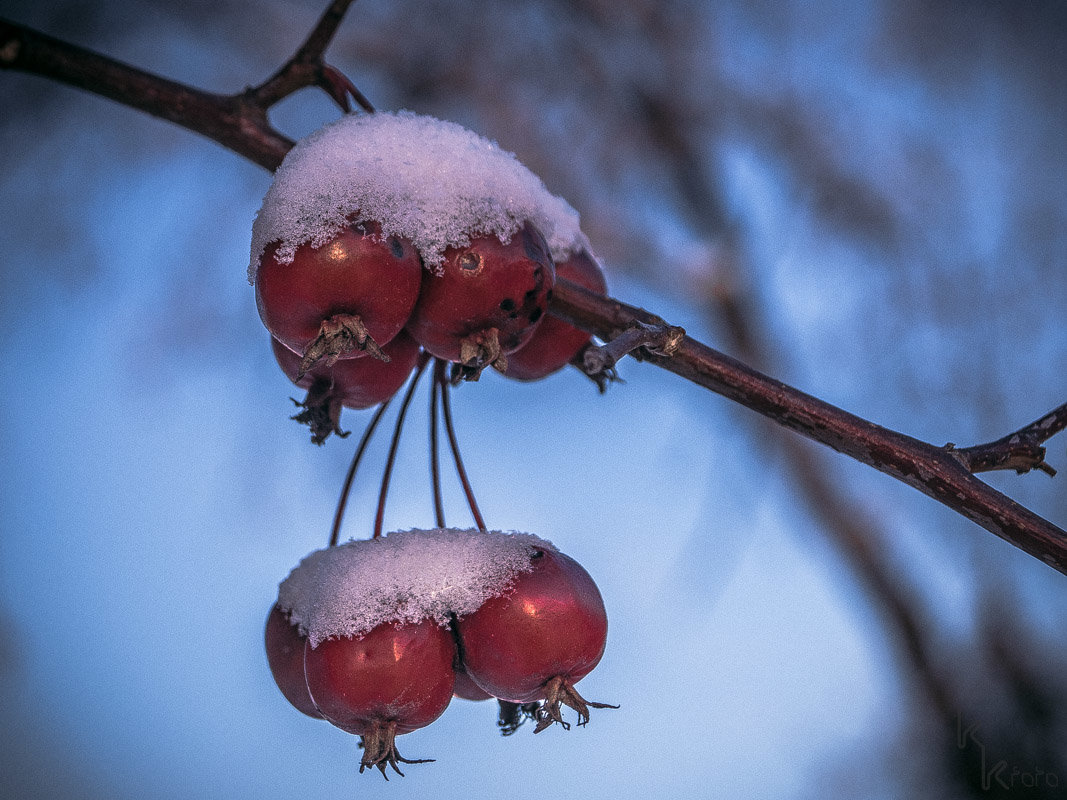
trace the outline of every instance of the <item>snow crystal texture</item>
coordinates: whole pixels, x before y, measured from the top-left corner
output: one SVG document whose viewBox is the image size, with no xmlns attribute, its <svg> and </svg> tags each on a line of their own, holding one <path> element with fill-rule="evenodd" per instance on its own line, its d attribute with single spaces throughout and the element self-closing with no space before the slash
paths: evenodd
<svg viewBox="0 0 1067 800">
<path fill-rule="evenodd" d="M 290 263 L 299 245 L 323 246 L 353 217 L 360 221 L 378 221 L 384 235 L 407 238 L 418 249 L 428 269 L 440 268 L 446 247 L 468 245 L 473 236 L 494 234 L 506 243 L 525 221 L 533 222 L 545 236 L 554 259 L 560 261 L 589 244 L 580 230 L 578 214 L 566 201 L 549 193 L 540 179 L 500 146 L 454 123 L 406 112 L 377 114 L 346 115 L 295 144 L 278 169 L 253 226 L 249 280 L 253 283 L 261 256 L 269 243 L 281 242 L 275 256 L 282 263 Z"/>
<path fill-rule="evenodd" d="M 530 557 L 537 548 L 555 549 L 550 543 L 531 534 L 449 529 L 397 531 L 377 539 L 354 541 L 310 553 L 280 585 L 278 604 L 314 646 L 329 638 L 359 636 L 386 622 L 416 622 L 430 618 L 444 626 L 452 613 L 458 616 L 476 611 L 486 600 L 506 593 L 518 575 L 532 568 Z"/>
</svg>

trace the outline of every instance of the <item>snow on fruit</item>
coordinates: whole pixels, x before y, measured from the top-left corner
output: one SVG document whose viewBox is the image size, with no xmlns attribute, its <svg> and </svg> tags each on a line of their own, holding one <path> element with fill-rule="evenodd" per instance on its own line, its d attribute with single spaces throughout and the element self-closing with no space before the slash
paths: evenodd
<svg viewBox="0 0 1067 800">
<path fill-rule="evenodd" d="M 264 253 L 273 245 L 272 257 L 280 263 L 291 263 L 299 247 L 321 248 L 351 222 L 372 221 L 379 225 L 381 237 L 396 237 L 413 243 L 428 270 L 439 274 L 447 248 L 468 246 L 474 237 L 492 235 L 505 243 L 528 221 L 544 234 L 552 259 L 559 261 L 589 245 L 574 208 L 548 191 L 541 180 L 508 152 L 488 140 L 456 124 L 408 112 L 379 112 L 369 115 L 347 115 L 327 125 L 294 145 L 277 171 L 253 226 L 249 279 L 253 284 Z"/>
</svg>

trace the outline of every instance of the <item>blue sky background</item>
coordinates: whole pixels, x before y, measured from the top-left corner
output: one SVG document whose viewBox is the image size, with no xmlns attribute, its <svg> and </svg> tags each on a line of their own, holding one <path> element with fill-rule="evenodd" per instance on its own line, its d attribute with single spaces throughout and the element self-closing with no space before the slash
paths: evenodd
<svg viewBox="0 0 1067 800">
<path fill-rule="evenodd" d="M 463 452 L 488 525 L 543 535 L 582 563 L 601 586 L 611 621 L 606 657 L 579 689 L 621 709 L 595 712 L 588 728 L 499 737 L 492 705 L 456 701 L 434 725 L 399 740 L 405 756 L 437 758 L 390 783 L 358 773 L 356 738 L 291 710 L 270 680 L 261 631 L 279 582 L 305 554 L 324 545 L 354 439 L 313 447 L 290 417 L 293 388 L 275 365 L 245 277 L 251 224 L 271 176 L 210 142 L 109 102 L 32 77 L 1 73 L 0 196 L 2 479 L 0 483 L 0 771 L 15 798 L 493 797 L 901 797 L 901 765 L 921 776 L 923 754 L 908 737 L 909 695 L 877 611 L 759 442 L 770 434 L 726 401 L 651 367 L 630 362 L 604 397 L 572 369 L 535 385 L 509 383 L 494 373 L 452 395 Z M 1064 38 L 1017 39 L 1011 12 L 977 14 L 959 31 L 951 4 L 935 5 L 936 34 L 906 15 L 911 4 L 762 4 L 665 5 L 664 16 L 697 11 L 686 48 L 673 49 L 693 82 L 679 87 L 691 123 L 751 269 L 743 281 L 756 294 L 782 378 L 873 420 L 937 442 L 993 439 L 1063 402 L 1067 370 L 1063 74 L 1039 59 Z M 550 4 L 442 15 L 435 4 L 361 2 L 351 10 L 331 58 L 384 109 L 402 106 L 464 122 L 513 151 L 582 212 L 617 297 L 653 310 L 715 347 L 726 339 L 700 307 L 694 274 L 717 244 L 685 215 L 669 172 L 625 135 L 626 105 L 588 120 L 586 98 L 668 81 L 677 64 L 640 61 L 661 46 L 655 12 L 629 3 L 613 27 L 595 2 L 583 6 L 605 32 L 584 53 L 612 76 L 604 86 L 569 80 L 561 63 L 583 48 L 582 29 Z M 319 13 L 319 3 L 195 4 L 4 4 L 3 14 L 176 79 L 224 92 L 264 79 L 297 45 Z M 890 479 L 829 453 L 823 467 L 890 532 L 901 585 L 915 586 L 953 640 L 973 634 L 978 575 L 995 574 L 1018 600 L 1021 629 L 1062 630 L 1067 598 L 1062 577 Z M 424 388 L 408 422 L 385 520 L 388 530 L 431 525 Z M 989 480 L 1063 526 L 1067 521 L 1063 477 L 996 475 Z M 350 502 L 346 536 L 369 536 L 387 436 L 379 435 Z M 310 92 L 285 102 L 273 119 L 295 137 L 336 116 L 325 100 Z M 815 150 L 806 153 L 755 112 L 825 111 Z M 448 521 L 467 527 L 462 495 L 448 475 Z M 480 41 L 473 76 L 441 67 Z M 418 66 L 444 89 L 415 93 L 409 79 Z M 1051 441 L 1050 463 L 1067 471 L 1063 440 Z M 828 164 L 850 179 L 823 195 Z M 344 426 L 359 431 L 371 413 L 346 411 Z M 875 209 L 859 224 L 856 196 Z"/>
</svg>

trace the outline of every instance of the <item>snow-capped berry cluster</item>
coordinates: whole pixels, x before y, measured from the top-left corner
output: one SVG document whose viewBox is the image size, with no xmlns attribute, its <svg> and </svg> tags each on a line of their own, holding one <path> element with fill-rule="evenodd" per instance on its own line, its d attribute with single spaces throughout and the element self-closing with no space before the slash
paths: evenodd
<svg viewBox="0 0 1067 800">
<path fill-rule="evenodd" d="M 543 325 L 557 273 L 597 292 L 607 291 L 602 274 L 579 227 L 577 213 L 510 154 L 489 141 L 453 123 L 402 112 L 343 117 L 295 145 L 277 172 L 254 224 L 249 279 L 255 286 L 260 316 L 276 342 L 275 351 L 287 374 L 310 391 L 299 419 L 312 425 L 313 439 L 320 443 L 338 427 L 339 408 L 372 405 L 393 394 L 416 363 L 412 357 L 389 370 L 368 365 L 354 375 L 342 362 L 372 357 L 387 363 L 394 356 L 387 347 L 404 329 L 425 352 L 455 364 L 460 376 L 474 380 L 490 364 L 511 377 L 531 381 L 563 367 L 590 338 L 556 319 Z"/>
<path fill-rule="evenodd" d="M 540 180 L 500 147 L 452 123 L 406 113 L 346 116 L 295 145 L 279 169 L 254 224 L 249 277 L 280 368 L 308 393 L 296 418 L 310 426 L 316 444 L 340 430 L 340 409 L 379 406 L 353 458 L 326 549 L 308 555 L 284 582 L 267 620 L 265 639 L 270 668 L 283 695 L 300 711 L 362 737 L 362 769 L 410 763 L 396 752 L 395 737 L 427 725 L 443 713 L 452 697 L 500 700 L 502 731 L 511 733 L 526 715 L 537 720 L 535 732 L 563 721 L 561 706 L 573 708 L 584 725 L 593 706 L 573 688 L 601 660 L 608 622 L 597 585 L 579 564 L 536 536 L 487 532 L 460 458 L 449 403 L 450 384 L 461 378 L 476 380 L 487 365 L 517 380 L 535 380 L 560 369 L 579 354 L 591 337 L 547 314 L 557 276 L 603 294 L 607 287 L 571 206 L 548 192 Z M 430 359 L 435 359 L 431 392 L 431 475 L 437 528 L 380 535 L 392 465 L 411 396 Z M 400 407 L 382 480 L 373 539 L 336 545 L 347 496 L 362 454 L 390 399 L 414 372 Z M 437 459 L 438 412 L 478 531 L 445 528 Z"/>
<path fill-rule="evenodd" d="M 270 667 L 281 692 L 299 710 L 362 737 L 364 751 L 360 769 L 409 763 L 397 753 L 394 737 L 427 725 L 442 714 L 453 695 L 474 699 L 493 697 L 516 704 L 540 703 L 534 712 L 538 731 L 561 719 L 561 704 L 576 709 L 580 725 L 588 720 L 589 707 L 606 707 L 583 699 L 573 686 L 599 663 L 606 642 L 607 620 L 600 593 L 588 572 L 549 543 L 528 534 L 437 529 L 396 532 L 382 538 L 350 542 L 310 554 L 280 586 L 278 601 L 268 616 L 265 638 Z"/>
</svg>

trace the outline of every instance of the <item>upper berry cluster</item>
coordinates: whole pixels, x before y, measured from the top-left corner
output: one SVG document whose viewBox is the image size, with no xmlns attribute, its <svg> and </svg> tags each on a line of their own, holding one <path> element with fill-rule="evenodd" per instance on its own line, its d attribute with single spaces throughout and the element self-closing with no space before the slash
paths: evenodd
<svg viewBox="0 0 1067 800">
<path fill-rule="evenodd" d="M 604 294 L 604 277 L 579 227 L 577 211 L 549 192 L 535 175 L 497 145 L 457 125 L 407 113 L 342 117 L 296 145 L 280 167 L 254 224 L 250 272 L 262 320 L 274 338 L 275 355 L 288 376 L 309 391 L 298 419 L 311 425 L 314 441 L 321 444 L 331 432 L 338 432 L 341 407 L 368 408 L 392 396 L 415 367 L 420 351 L 454 365 L 454 379 L 476 380 L 487 365 L 519 380 L 535 380 L 562 368 L 590 340 L 588 335 L 558 320 L 545 321 L 557 275 Z"/>
</svg>

